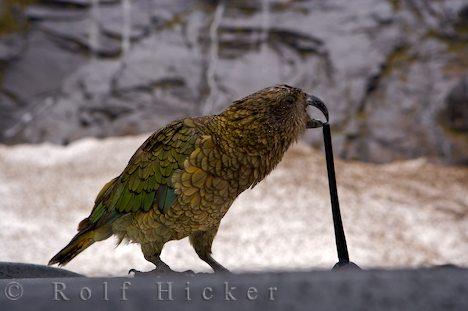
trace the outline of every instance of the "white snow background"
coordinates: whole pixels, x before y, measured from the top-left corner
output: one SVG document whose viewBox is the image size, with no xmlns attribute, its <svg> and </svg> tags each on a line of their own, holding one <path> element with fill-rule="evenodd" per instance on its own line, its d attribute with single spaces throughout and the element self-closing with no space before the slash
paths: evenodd
<svg viewBox="0 0 468 311">
<path fill-rule="evenodd" d="M 382 165 L 337 161 L 337 179 L 343 218 L 351 259 L 364 268 L 379 267 L 417 267 L 450 263 L 468 267 L 468 168 L 431 165 L 424 158 Z M 0 261 L 22 262 L 44 264 L 71 239 L 80 220 L 88 216 L 95 197 L 104 183 L 119 174 L 133 153 L 147 136 L 112 138 L 101 140 L 87 138 L 64 147 L 50 144 L 6 146 L 0 145 Z M 329 269 L 336 261 L 336 254 L 325 164 L 323 153 L 298 143 L 292 147 L 278 167 L 262 182 L 252 190 L 247 190 L 239 197 L 223 220 L 213 248 L 214 258 L 233 271 L 283 270 L 320 268 Z M 154 267 L 144 259 L 137 244 L 114 246 L 116 239 L 111 238 L 103 242 L 95 243 L 64 268 L 91 276 L 126 275 L 129 269 L 150 270 Z M 209 267 L 197 258 L 187 239 L 169 242 L 163 250 L 162 259 L 176 270 L 210 271 Z"/>
</svg>

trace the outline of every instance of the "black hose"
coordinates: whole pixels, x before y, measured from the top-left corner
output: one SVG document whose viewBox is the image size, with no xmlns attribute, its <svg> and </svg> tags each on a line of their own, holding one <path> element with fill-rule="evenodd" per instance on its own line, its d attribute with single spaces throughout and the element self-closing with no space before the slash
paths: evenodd
<svg viewBox="0 0 468 311">
<path fill-rule="evenodd" d="M 337 190 L 335 173 L 333 151 L 332 144 L 330 127 L 328 123 L 324 123 L 322 127 L 323 127 L 323 131 L 325 150 L 327 168 L 331 203 L 334 227 L 335 235 L 335 239 L 339 261 L 340 266 L 341 265 L 349 263 L 349 256 L 341 216 Z"/>
</svg>

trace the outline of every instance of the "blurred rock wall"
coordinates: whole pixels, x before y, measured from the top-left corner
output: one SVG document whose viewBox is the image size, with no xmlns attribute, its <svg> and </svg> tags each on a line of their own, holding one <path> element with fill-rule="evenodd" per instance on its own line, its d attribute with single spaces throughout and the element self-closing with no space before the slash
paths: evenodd
<svg viewBox="0 0 468 311">
<path fill-rule="evenodd" d="M 0 31 L 0 142 L 10 144 L 24 142 L 35 143 L 46 141 L 63 144 L 85 136 L 101 137 L 149 132 L 176 118 L 219 112 L 233 100 L 271 84 L 286 83 L 300 87 L 322 98 L 330 107 L 337 154 L 345 158 L 379 162 L 423 156 L 450 163 L 468 164 L 468 5 L 463 6 L 463 1 L 386 0 L 260 0 L 256 1 L 132 0 L 39 0 L 24 9 L 18 8 L 13 12 L 25 26 L 18 31 Z M 320 130 L 307 135 L 305 139 L 315 145 L 321 145 Z"/>
</svg>

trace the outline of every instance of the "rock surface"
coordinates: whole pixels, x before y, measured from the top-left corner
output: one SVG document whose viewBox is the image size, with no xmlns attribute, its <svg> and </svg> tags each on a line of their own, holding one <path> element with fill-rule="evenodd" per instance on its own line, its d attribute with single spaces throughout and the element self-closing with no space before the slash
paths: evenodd
<svg viewBox="0 0 468 311">
<path fill-rule="evenodd" d="M 30 264 L 24 263 L 2 262 L 0 260 L 0 279 L 10 279 L 39 278 L 78 277 L 83 275 L 81 275 L 67 270 L 41 265 Z"/>
<path fill-rule="evenodd" d="M 441 310 L 466 310 L 468 306 L 468 269 L 419 269 L 415 270 L 381 271 L 383 270 L 335 272 L 317 271 L 286 273 L 237 274 L 227 275 L 206 275 L 194 278 L 163 276 L 156 279 L 152 278 L 131 279 L 127 278 L 67 278 L 0 280 L 0 288 L 5 288 L 5 294 L 0 296 L 0 304 L 10 311 L 29 309 L 46 310 L 63 310 L 78 311 L 91 308 L 105 311 L 124 310 L 132 311 L 151 309 L 177 311 L 260 310 L 310 310 L 312 305 L 314 310 L 410 310 L 414 311 Z"/>
<path fill-rule="evenodd" d="M 351 259 L 363 268 L 380 267 L 390 268 L 431 266 L 451 263 L 463 267 L 468 267 L 468 197 L 465 192 L 468 181 L 468 168 L 430 165 L 424 158 L 381 165 L 337 161 L 336 173 L 343 219 Z M 44 264 L 72 238 L 79 221 L 89 215 L 95 197 L 104 183 L 119 174 L 136 148 L 146 137 L 135 137 L 79 140 L 65 147 L 50 144 L 7 146 L 0 147 L 0 258 L 6 261 Z M 291 149 L 277 168 L 263 182 L 240 196 L 224 218 L 214 244 L 214 257 L 232 271 L 280 270 L 322 268 L 329 269 L 337 262 L 328 190 L 326 168 L 323 154 L 301 143 Z M 111 238 L 92 246 L 67 265 L 67 269 L 89 276 L 125 276 L 131 267 L 141 271 L 150 271 L 155 267 L 143 259 L 139 246 L 133 244 L 115 247 L 115 239 Z M 210 271 L 190 247 L 187 239 L 169 242 L 164 249 L 161 257 L 175 270 Z"/>
<path fill-rule="evenodd" d="M 99 137 L 140 133 L 154 130 L 175 118 L 217 112 L 234 100 L 260 88 L 277 83 L 287 83 L 298 86 L 324 99 L 329 106 L 336 135 L 336 152 L 344 158 L 380 162 L 423 156 L 451 163 L 468 164 L 468 137 L 466 125 L 468 102 L 466 87 L 468 76 L 468 7 L 458 0 L 442 1 L 405 0 L 313 1 L 288 1 L 272 0 L 252 1 L 138 0 L 128 1 L 46 0 L 29 7 L 24 14 L 29 20 L 29 30 L 13 42 L 10 36 L 0 37 L 0 141 L 9 144 L 24 142 L 38 143 L 45 141 L 62 144 L 87 136 Z M 310 134 L 305 139 L 315 145 L 320 144 L 320 137 Z"/>
</svg>

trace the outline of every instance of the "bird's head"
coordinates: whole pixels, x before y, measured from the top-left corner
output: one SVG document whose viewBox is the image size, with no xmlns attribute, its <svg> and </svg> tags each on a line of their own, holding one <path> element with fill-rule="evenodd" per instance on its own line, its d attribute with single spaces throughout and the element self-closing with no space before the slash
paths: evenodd
<svg viewBox="0 0 468 311">
<path fill-rule="evenodd" d="M 270 132 L 283 132 L 283 135 L 291 135 L 294 141 L 306 128 L 312 128 L 321 127 L 324 122 L 313 118 L 311 115 L 311 107 L 317 108 L 326 116 L 326 122 L 328 122 L 328 112 L 326 107 L 322 101 L 315 96 L 309 95 L 300 89 L 286 85 L 278 85 L 263 89 L 235 102 L 230 106 L 221 114 L 241 127 L 255 125 L 255 127 L 262 126 L 256 130 L 266 129 Z M 252 122 L 256 124 L 249 124 Z"/>
</svg>

